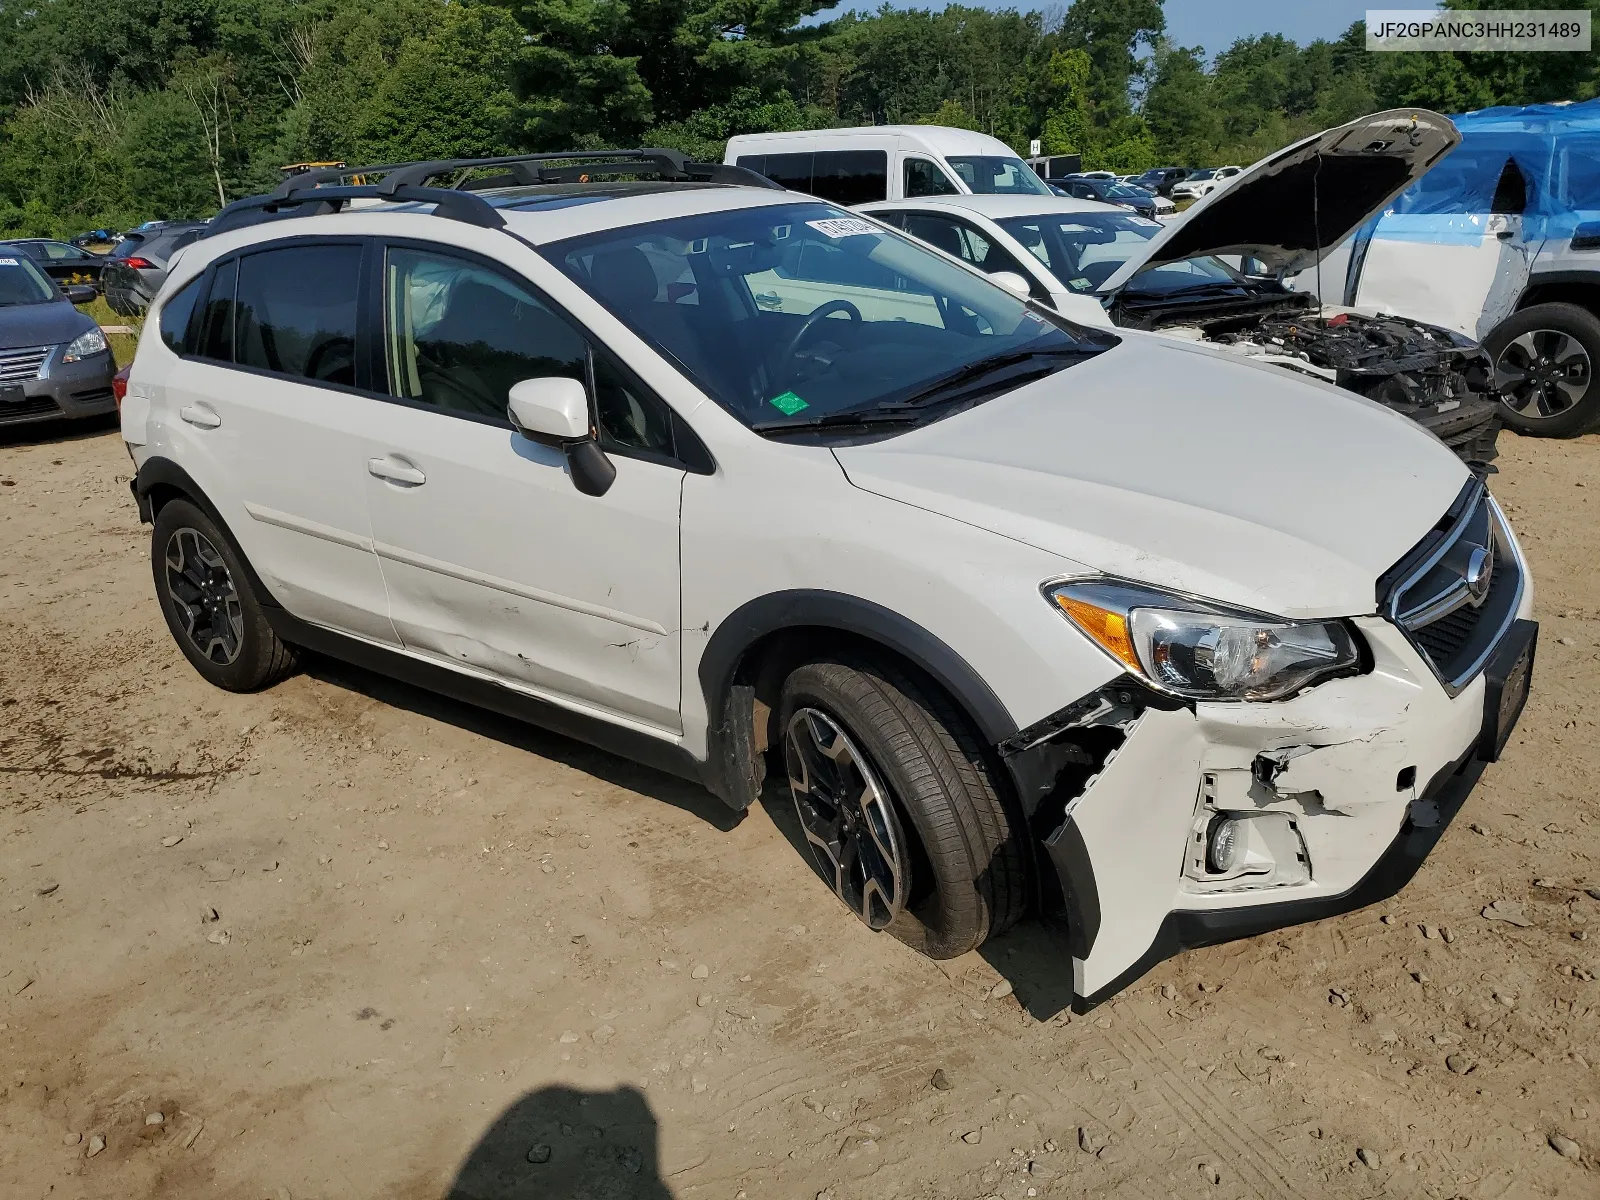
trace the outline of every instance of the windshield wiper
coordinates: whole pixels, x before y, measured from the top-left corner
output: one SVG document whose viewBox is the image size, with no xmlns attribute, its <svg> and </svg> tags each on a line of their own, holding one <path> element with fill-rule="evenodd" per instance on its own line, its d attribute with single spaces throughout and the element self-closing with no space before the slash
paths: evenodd
<svg viewBox="0 0 1600 1200">
<path fill-rule="evenodd" d="M 767 421 L 750 424 L 752 431 L 763 434 L 779 432 L 808 432 L 820 429 L 843 427 L 865 427 L 914 423 L 920 419 L 914 413 L 870 410 L 847 410 L 799 420 Z"/>
<path fill-rule="evenodd" d="M 1039 359 L 1082 358 L 1090 355 L 1084 349 L 1022 350 L 999 355 L 967 365 L 931 382 L 909 396 L 880 404 L 878 409 L 888 412 L 915 410 L 963 395 L 961 388 L 998 372 Z M 1001 381 L 1006 384 L 1019 383 L 1026 378 L 1050 374 L 1062 368 L 1042 365 L 1031 371 L 1020 372 Z"/>
</svg>

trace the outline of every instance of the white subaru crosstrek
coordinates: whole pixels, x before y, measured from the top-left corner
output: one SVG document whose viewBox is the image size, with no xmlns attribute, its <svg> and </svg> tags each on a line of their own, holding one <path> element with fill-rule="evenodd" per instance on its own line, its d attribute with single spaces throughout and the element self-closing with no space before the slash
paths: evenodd
<svg viewBox="0 0 1600 1200">
<path fill-rule="evenodd" d="M 635 152 L 401 166 L 373 187 L 312 173 L 228 209 L 177 262 L 147 321 L 121 413 L 161 607 L 181 650 L 208 681 L 237 691 L 269 685 L 311 647 L 543 724 L 702 782 L 737 811 L 757 800 L 769 775 L 787 782 L 815 868 L 862 921 L 939 958 L 970 950 L 1029 911 L 1062 914 L 1080 1011 L 1178 950 L 1347 910 L 1394 893 L 1417 868 L 1521 714 L 1535 649 L 1531 580 L 1513 532 L 1481 480 L 1416 424 L 1345 392 L 1194 343 L 1073 324 L 886 226 L 731 168 Z"/>
</svg>

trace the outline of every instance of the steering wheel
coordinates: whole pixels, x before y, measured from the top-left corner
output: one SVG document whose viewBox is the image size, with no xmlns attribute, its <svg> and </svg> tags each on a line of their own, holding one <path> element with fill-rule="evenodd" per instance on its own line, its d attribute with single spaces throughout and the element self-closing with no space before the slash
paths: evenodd
<svg viewBox="0 0 1600 1200">
<path fill-rule="evenodd" d="M 864 321 L 859 310 L 851 301 L 836 299 L 820 305 L 808 315 L 794 335 L 782 349 L 775 365 L 774 377 L 778 385 L 788 385 L 795 373 L 795 356 L 800 346 L 817 324 L 835 313 L 844 312 L 858 325 Z"/>
<path fill-rule="evenodd" d="M 305 365 L 304 374 L 310 378 L 333 382 L 343 382 L 334 377 L 348 371 L 353 384 L 355 344 L 352 338 L 335 336 L 315 346 Z"/>
</svg>

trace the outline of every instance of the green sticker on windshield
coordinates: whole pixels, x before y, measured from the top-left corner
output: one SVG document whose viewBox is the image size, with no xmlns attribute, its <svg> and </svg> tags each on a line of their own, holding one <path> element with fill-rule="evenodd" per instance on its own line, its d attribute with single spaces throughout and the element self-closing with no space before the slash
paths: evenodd
<svg viewBox="0 0 1600 1200">
<path fill-rule="evenodd" d="M 767 401 L 785 415 L 792 415 L 809 407 L 808 403 L 791 390 Z"/>
</svg>

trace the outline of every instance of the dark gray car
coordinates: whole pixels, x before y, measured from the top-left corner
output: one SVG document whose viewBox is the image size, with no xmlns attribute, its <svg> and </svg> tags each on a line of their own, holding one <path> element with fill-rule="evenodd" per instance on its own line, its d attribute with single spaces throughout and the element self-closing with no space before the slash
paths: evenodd
<svg viewBox="0 0 1600 1200">
<path fill-rule="evenodd" d="M 104 263 L 100 272 L 101 289 L 112 311 L 124 316 L 133 316 L 144 311 L 164 282 L 172 260 L 181 249 L 196 240 L 205 227 L 206 222 L 168 222 L 144 233 L 133 230 Z"/>
<path fill-rule="evenodd" d="M 107 340 L 94 320 L 79 311 L 73 304 L 94 299 L 93 288 L 72 285 L 64 292 L 28 256 L 0 251 L 0 426 L 64 417 L 83 418 L 114 412 L 116 405 L 111 381 L 116 368 Z"/>
</svg>

